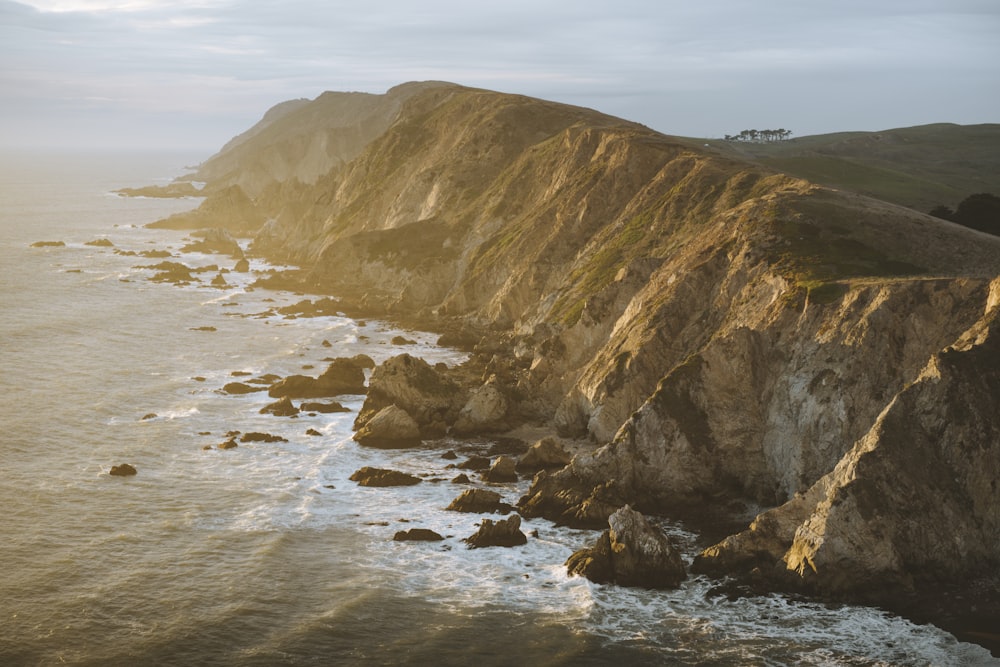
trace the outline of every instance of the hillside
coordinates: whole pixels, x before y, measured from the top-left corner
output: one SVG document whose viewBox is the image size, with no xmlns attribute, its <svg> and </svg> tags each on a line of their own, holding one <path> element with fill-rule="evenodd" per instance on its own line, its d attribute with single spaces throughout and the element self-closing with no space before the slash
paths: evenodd
<svg viewBox="0 0 1000 667">
<path fill-rule="evenodd" d="M 757 144 L 711 141 L 713 147 L 824 185 L 854 191 L 925 212 L 937 205 L 953 207 L 970 195 L 983 192 L 1000 193 L 1000 124 L 965 126 L 950 124 L 933 124 L 875 132 L 859 132 L 809 136 L 778 142 Z"/>
<path fill-rule="evenodd" d="M 434 328 L 476 345 L 469 368 L 451 371 L 465 389 L 442 404 L 409 407 L 424 435 L 502 433 L 524 426 L 574 439 L 582 450 L 566 468 L 536 477 L 519 510 L 576 525 L 601 526 L 622 504 L 694 522 L 757 520 L 705 552 L 696 565 L 707 573 L 741 575 L 763 586 L 900 606 L 917 597 L 934 600 L 942 585 L 978 592 L 1000 564 L 1000 488 L 1000 426 L 996 337 L 1000 307 L 1000 240 L 863 194 L 831 189 L 762 165 L 760 159 L 674 137 L 588 109 L 447 84 L 427 84 L 377 98 L 369 108 L 394 109 L 384 129 L 357 143 L 355 156 L 329 157 L 329 171 L 312 179 L 280 178 L 272 158 L 290 164 L 331 135 L 324 111 L 334 96 L 298 106 L 209 162 L 233 166 L 214 185 L 201 219 L 233 222 L 221 210 L 240 183 L 258 183 L 258 194 L 238 200 L 237 218 L 266 221 L 253 238 L 252 253 L 301 265 L 304 272 L 276 284 L 339 297 L 344 309 Z M 374 375 L 372 396 L 391 396 L 400 375 L 394 366 Z M 367 403 L 355 426 L 364 428 L 379 406 Z M 415 391 L 399 389 L 397 406 L 405 410 Z M 1000 614 L 999 587 L 986 596 Z"/>
</svg>

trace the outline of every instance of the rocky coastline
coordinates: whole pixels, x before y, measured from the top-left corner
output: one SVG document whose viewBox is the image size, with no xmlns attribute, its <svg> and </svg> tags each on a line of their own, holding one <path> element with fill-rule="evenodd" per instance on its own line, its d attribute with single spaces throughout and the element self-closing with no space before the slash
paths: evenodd
<svg viewBox="0 0 1000 667">
<path fill-rule="evenodd" d="M 164 221 L 160 226 L 221 229 L 206 236 L 231 249 L 226 235 L 253 237 L 247 254 L 299 265 L 302 270 L 263 277 L 257 284 L 332 298 L 332 307 L 353 317 L 379 317 L 442 334 L 440 342 L 470 351 L 469 361 L 458 367 L 436 367 L 405 353 L 373 368 L 354 427 L 359 446 L 404 447 L 445 437 L 515 438 L 523 455 L 502 465 L 535 478 L 515 507 L 521 515 L 610 531 L 570 568 L 625 585 L 662 585 L 664 567 L 654 566 L 650 580 L 619 573 L 608 559 L 622 526 L 645 529 L 629 512 L 683 519 L 712 540 L 689 569 L 717 578 L 732 596 L 778 591 L 881 606 L 1000 651 L 1000 540 L 1000 343 L 1000 240 L 854 193 L 834 191 L 588 110 L 445 84 L 418 84 L 395 89 L 356 112 L 380 119 L 376 132 L 352 137 L 349 154 L 309 155 L 307 175 L 284 165 L 280 177 L 260 166 L 310 145 L 311 133 L 336 131 L 301 124 L 302 103 L 269 114 L 267 134 L 256 132 L 206 163 L 237 165 L 194 174 L 207 196 L 199 210 Z M 269 387 L 272 398 L 328 397 L 357 392 L 361 361 L 339 360 L 320 378 L 287 378 Z M 480 543 L 518 543 L 518 514 L 483 527 Z M 173 266 L 163 269 L 171 280 L 195 279 Z"/>
</svg>

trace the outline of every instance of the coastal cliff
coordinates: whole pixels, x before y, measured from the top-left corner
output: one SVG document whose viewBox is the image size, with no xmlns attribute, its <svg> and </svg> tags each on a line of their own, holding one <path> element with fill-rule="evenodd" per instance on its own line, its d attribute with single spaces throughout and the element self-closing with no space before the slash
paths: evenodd
<svg viewBox="0 0 1000 667">
<path fill-rule="evenodd" d="M 449 332 L 457 339 L 475 342 L 477 369 L 455 380 L 464 386 L 445 411 L 457 420 L 467 397 L 462 433 L 471 432 L 468 405 L 488 394 L 495 409 L 481 431 L 530 424 L 585 443 L 569 466 L 537 477 L 519 506 L 523 513 L 596 528 L 627 503 L 640 511 L 686 518 L 711 513 L 754 522 L 704 551 L 694 566 L 704 572 L 754 577 L 766 586 L 882 602 L 942 584 L 961 585 L 1000 566 L 1000 437 L 998 327 L 1000 240 L 884 201 L 822 187 L 687 139 L 672 137 L 588 109 L 440 83 L 405 85 L 382 96 L 324 96 L 283 107 L 203 165 L 198 174 L 209 190 L 200 226 L 225 196 L 253 210 L 230 208 L 237 228 L 252 217 L 254 253 L 303 266 L 298 288 L 336 295 L 348 312 L 372 313 Z"/>
</svg>

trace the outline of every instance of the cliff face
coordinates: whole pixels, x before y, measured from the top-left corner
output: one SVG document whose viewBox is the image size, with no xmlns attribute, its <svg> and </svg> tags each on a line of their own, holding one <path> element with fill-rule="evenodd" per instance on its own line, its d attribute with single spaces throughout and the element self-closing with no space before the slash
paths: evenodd
<svg viewBox="0 0 1000 667">
<path fill-rule="evenodd" d="M 491 393 L 501 393 L 507 413 L 494 420 L 511 426 L 528 418 L 595 443 L 564 470 L 538 476 L 521 510 L 571 523 L 600 524 L 623 504 L 662 514 L 740 502 L 772 507 L 749 528 L 705 553 L 700 567 L 724 572 L 770 565 L 824 592 L 855 590 L 874 576 L 904 587 L 933 569 L 952 577 L 975 564 L 1000 564 L 995 480 L 1000 451 L 995 327 L 1000 240 L 854 193 L 831 191 L 590 110 L 443 84 L 404 87 L 364 106 L 383 122 L 321 175 L 287 167 L 327 145 L 323 123 L 299 123 L 295 140 L 271 139 L 279 124 L 326 115 L 324 98 L 293 108 L 207 165 L 234 165 L 216 184 L 247 184 L 264 225 L 254 239 L 254 251 L 308 267 L 309 285 L 376 312 L 489 334 L 481 343 Z"/>
</svg>

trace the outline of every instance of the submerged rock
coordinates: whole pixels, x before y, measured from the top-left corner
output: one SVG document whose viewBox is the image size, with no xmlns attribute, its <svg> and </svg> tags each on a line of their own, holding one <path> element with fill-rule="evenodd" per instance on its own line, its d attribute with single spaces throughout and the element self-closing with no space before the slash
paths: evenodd
<svg viewBox="0 0 1000 667">
<path fill-rule="evenodd" d="M 133 476 L 137 474 L 136 468 L 129 464 L 123 462 L 123 464 L 112 466 L 109 472 L 109 475 L 114 476 Z"/>
<path fill-rule="evenodd" d="M 408 529 L 410 530 L 396 532 L 393 538 L 394 541 L 443 541 L 445 538 L 433 530 L 421 528 Z"/>
<path fill-rule="evenodd" d="M 259 432 L 250 432 L 243 434 L 240 438 L 240 442 L 262 442 L 266 443 L 283 442 L 288 442 L 287 438 L 271 434 Z"/>
<path fill-rule="evenodd" d="M 651 525 L 642 514 L 636 512 L 627 505 L 611 515 L 608 522 L 610 527 L 604 531 L 593 546 L 575 552 L 565 563 L 570 574 L 579 574 L 597 583 L 614 583 L 619 585 L 661 589 L 678 587 L 686 577 L 684 565 L 679 553 L 660 530 Z"/>
<path fill-rule="evenodd" d="M 521 519 L 519 515 L 515 514 L 506 519 L 495 522 L 489 519 L 482 519 L 479 530 L 471 536 L 463 540 L 472 548 L 490 547 L 494 546 L 509 547 L 522 545 L 527 543 L 527 538 L 520 529 Z"/>
<path fill-rule="evenodd" d="M 257 392 L 262 392 L 267 390 L 267 387 L 263 386 L 256 386 L 240 382 L 231 382 L 224 385 L 222 389 L 223 392 L 228 394 L 239 395 Z"/>
<path fill-rule="evenodd" d="M 29 246 L 35 248 L 52 247 L 65 247 L 65 241 L 37 241 L 33 243 Z"/>
<path fill-rule="evenodd" d="M 349 478 L 352 481 L 356 481 L 360 486 L 375 487 L 408 486 L 419 484 L 422 480 L 418 477 L 397 471 L 366 466 L 353 473 Z"/>
<path fill-rule="evenodd" d="M 302 402 L 300 405 L 300 410 L 306 412 L 314 412 L 326 414 L 331 413 L 350 412 L 350 408 L 345 407 L 340 403 L 336 401 L 323 403 L 319 402 Z"/>
</svg>

